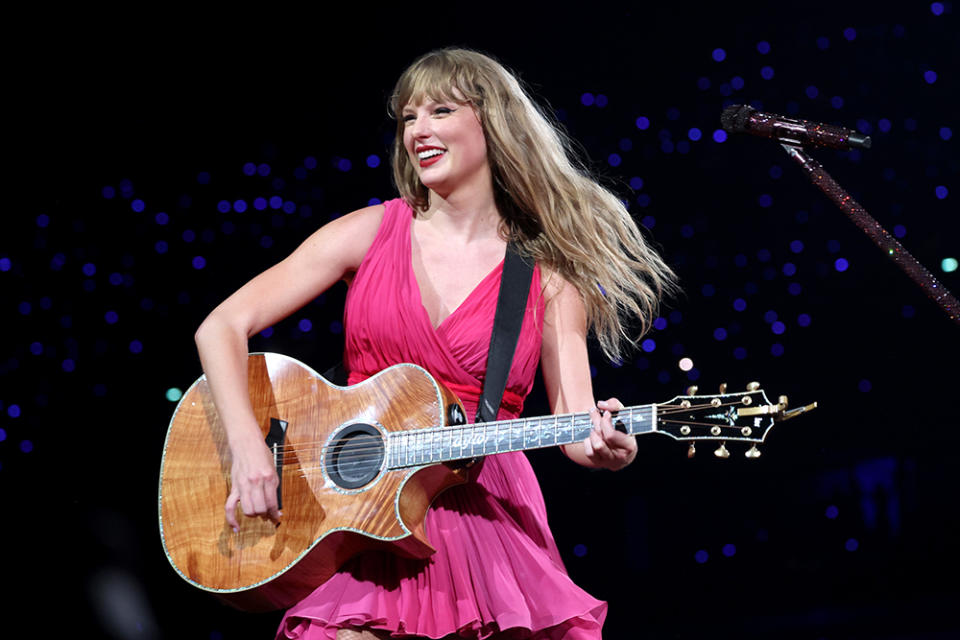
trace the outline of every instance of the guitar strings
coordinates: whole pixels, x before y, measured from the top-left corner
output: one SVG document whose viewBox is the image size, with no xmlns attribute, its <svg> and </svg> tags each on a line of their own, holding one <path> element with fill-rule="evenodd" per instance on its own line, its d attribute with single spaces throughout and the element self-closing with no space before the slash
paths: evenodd
<svg viewBox="0 0 960 640">
<path fill-rule="evenodd" d="M 338 461 L 355 465 L 365 463 L 369 460 L 380 460 L 384 447 L 381 439 L 369 445 L 353 446 L 347 453 L 341 450 L 351 446 L 349 442 L 320 446 L 319 456 L 338 455 Z M 718 407 L 708 404 L 679 407 L 672 405 L 657 405 L 661 416 L 671 415 L 704 409 L 715 409 L 725 406 L 732 406 L 740 403 L 721 403 Z M 477 425 L 453 425 L 439 428 L 435 426 L 392 433 L 398 436 L 403 435 L 414 436 L 418 434 L 430 433 L 453 434 L 450 430 L 459 427 L 463 431 L 477 429 Z M 320 441 L 314 442 L 301 442 L 295 445 L 277 445 L 276 454 L 284 456 L 288 453 L 295 455 L 305 452 L 317 452 L 316 446 Z M 559 428 L 559 419 L 568 416 L 573 420 L 569 425 L 564 424 L 564 429 L 575 429 L 585 427 L 591 423 L 589 413 L 557 415 L 554 420 L 555 428 Z M 508 433 L 517 427 L 512 422 L 526 423 L 525 418 L 514 421 L 502 421 L 485 425 L 489 427 L 496 425 L 498 430 L 504 425 L 508 425 Z M 688 424 L 696 426 L 714 426 L 709 423 L 673 420 L 662 420 L 672 424 Z M 466 445 L 460 444 L 462 459 L 475 457 L 471 454 L 463 454 L 463 449 L 474 446 L 472 442 Z M 640 408 L 627 408 L 620 412 L 632 412 Z M 551 418 L 545 417 L 540 420 L 549 422 Z M 457 445 L 450 443 L 451 452 Z M 415 463 L 407 466 L 415 466 L 422 463 Z"/>
</svg>

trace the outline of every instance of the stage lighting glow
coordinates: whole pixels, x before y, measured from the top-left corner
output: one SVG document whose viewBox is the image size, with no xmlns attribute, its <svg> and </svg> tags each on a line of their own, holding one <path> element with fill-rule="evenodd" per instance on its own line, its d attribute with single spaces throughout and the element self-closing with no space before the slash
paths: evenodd
<svg viewBox="0 0 960 640">
<path fill-rule="evenodd" d="M 840 244 L 838 240 L 830 239 L 827 244 L 828 251 L 831 253 L 837 253 L 840 249 Z"/>
<path fill-rule="evenodd" d="M 643 188 L 644 182 L 642 178 L 634 176 L 630 179 L 629 184 L 632 190 L 638 191 Z"/>
<path fill-rule="evenodd" d="M 935 193 L 937 198 L 941 200 L 946 199 L 948 195 L 948 189 L 945 185 L 940 185 L 935 188 Z"/>
<path fill-rule="evenodd" d="M 733 301 L 733 306 L 736 311 L 743 311 L 746 309 L 747 305 L 746 301 L 742 298 L 738 298 Z"/>
<path fill-rule="evenodd" d="M 239 199 L 233 202 L 233 210 L 238 213 L 244 213 L 247 209 L 247 204 L 244 199 Z"/>
<path fill-rule="evenodd" d="M 253 176 L 256 174 L 257 168 L 256 164 L 252 162 L 248 162 L 243 165 L 242 170 L 243 174 L 247 176 Z"/>
<path fill-rule="evenodd" d="M 697 563 L 702 564 L 706 563 L 709 557 L 708 553 L 704 550 L 698 550 L 695 554 L 694 558 Z"/>
<path fill-rule="evenodd" d="M 645 130 L 649 128 L 650 122 L 648 118 L 644 116 L 639 116 L 635 121 L 635 125 L 639 130 Z"/>
<path fill-rule="evenodd" d="M 785 324 L 780 321 L 776 321 L 771 324 L 771 329 L 774 334 L 780 335 L 784 333 L 786 328 Z"/>
<path fill-rule="evenodd" d="M 688 138 L 693 141 L 699 141 L 702 137 L 702 131 L 698 128 L 695 127 L 688 130 Z"/>
<path fill-rule="evenodd" d="M 23 440 L 20 444 L 20 450 L 26 454 L 30 453 L 34 450 L 34 446 L 32 442 L 28 440 Z"/>
<path fill-rule="evenodd" d="M 167 400 L 172 402 L 176 402 L 180 400 L 183 394 L 180 389 L 175 387 L 171 387 L 166 391 L 165 396 Z"/>
<path fill-rule="evenodd" d="M 641 194 L 636 197 L 636 202 L 641 208 L 645 208 L 649 206 L 651 202 L 651 197 L 647 194 Z M 643 219 L 649 218 L 653 218 L 650 216 L 648 216 Z M 648 228 L 652 228 L 652 226 L 648 226 Z"/>
<path fill-rule="evenodd" d="M 907 231 L 905 226 L 901 224 L 896 224 L 893 229 L 893 234 L 898 238 L 902 238 L 906 235 Z"/>
<path fill-rule="evenodd" d="M 296 203 L 288 200 L 283 203 L 282 209 L 284 213 L 291 214 L 296 211 Z"/>
<path fill-rule="evenodd" d="M 835 262 L 834 266 L 837 272 L 842 272 L 846 271 L 849 267 L 849 263 L 846 259 L 842 258 L 838 258 Z"/>
<path fill-rule="evenodd" d="M 192 265 L 194 269 L 199 270 L 203 269 L 206 265 L 206 259 L 202 256 L 195 256 L 192 261 Z"/>
<path fill-rule="evenodd" d="M 689 357 L 685 357 L 679 360 L 678 366 L 681 370 L 686 372 L 690 371 L 693 367 L 693 361 Z"/>
<path fill-rule="evenodd" d="M 116 311 L 110 310 L 106 312 L 104 317 L 106 322 L 109 324 L 114 324 L 118 322 L 119 317 Z"/>
<path fill-rule="evenodd" d="M 669 325 L 666 319 L 662 317 L 657 317 L 653 323 L 653 327 L 658 330 L 663 330 Z"/>
<path fill-rule="evenodd" d="M 330 333 L 339 334 L 343 332 L 343 326 L 342 322 L 335 320 L 330 323 L 329 328 Z"/>
<path fill-rule="evenodd" d="M 591 106 L 595 103 L 595 98 L 592 93 L 586 92 L 581 95 L 580 99 L 581 103 L 585 106 Z"/>
<path fill-rule="evenodd" d="M 770 251 L 766 248 L 762 248 L 757 251 L 757 257 L 760 262 L 766 262 L 770 260 L 772 255 Z"/>
<path fill-rule="evenodd" d="M 768 325 L 776 321 L 779 315 L 773 310 L 768 310 L 764 315 L 764 320 Z"/>
<path fill-rule="evenodd" d="M 688 224 L 681 225 L 680 232 L 681 236 L 685 238 L 690 238 L 694 235 L 695 231 L 692 225 Z"/>
<path fill-rule="evenodd" d="M 165 254 L 168 250 L 168 243 L 162 240 L 160 240 L 155 243 L 154 248 L 157 254 Z"/>
<path fill-rule="evenodd" d="M 18 404 L 12 404 L 7 407 L 7 413 L 8 417 L 13 418 L 17 418 L 21 416 L 21 410 Z"/>
<path fill-rule="evenodd" d="M 307 332 L 311 331 L 313 326 L 311 320 L 306 318 L 302 318 L 298 324 L 298 328 L 303 332 Z"/>
<path fill-rule="evenodd" d="M 796 275 L 797 271 L 797 267 L 792 263 L 788 262 L 783 265 L 782 270 L 783 274 L 789 277 Z"/>
<path fill-rule="evenodd" d="M 653 229 L 656 224 L 656 220 L 654 216 L 648 215 L 642 218 L 641 223 L 648 229 Z M 649 198 L 646 198 L 645 203 L 641 203 L 639 196 L 636 202 L 642 206 L 647 206 L 649 203 Z"/>
<path fill-rule="evenodd" d="M 861 392 L 866 393 L 870 392 L 872 389 L 872 383 L 866 379 L 861 379 L 858 384 L 858 388 Z"/>
<path fill-rule="evenodd" d="M 713 132 L 712 136 L 714 141 L 718 143 L 724 143 L 727 139 L 727 135 L 725 131 L 721 129 L 718 129 Z"/>
<path fill-rule="evenodd" d="M 878 121 L 877 125 L 880 130 L 885 133 L 889 132 L 892 128 L 892 124 L 890 120 L 886 118 L 882 118 Z"/>
<path fill-rule="evenodd" d="M 817 48 L 823 51 L 829 48 L 830 44 L 829 40 L 826 36 L 821 36 L 816 39 L 816 44 Z"/>
<path fill-rule="evenodd" d="M 761 68 L 760 73 L 761 77 L 766 80 L 771 80 L 775 76 L 775 72 L 773 66 L 766 65 Z"/>
<path fill-rule="evenodd" d="M 722 546 L 722 552 L 724 556 L 729 557 L 734 556 L 736 552 L 736 548 L 734 544 L 729 543 Z"/>
<path fill-rule="evenodd" d="M 802 285 L 797 282 L 791 282 L 788 287 L 788 294 L 795 296 L 800 295 L 802 291 Z"/>
<path fill-rule="evenodd" d="M 780 343 L 772 343 L 770 350 L 771 355 L 775 357 L 779 357 L 783 355 L 785 351 L 784 346 Z"/>
<path fill-rule="evenodd" d="M 733 352 L 734 358 L 738 360 L 744 360 L 747 356 L 747 350 L 743 347 L 736 347 Z"/>
<path fill-rule="evenodd" d="M 603 108 L 608 105 L 608 97 L 603 94 L 597 94 L 595 101 L 595 105 L 600 108 Z"/>
<path fill-rule="evenodd" d="M 941 16 L 944 12 L 944 4 L 940 2 L 933 2 L 930 6 L 931 13 L 936 16 Z"/>
<path fill-rule="evenodd" d="M 140 199 L 134 199 L 131 203 L 131 209 L 136 212 L 140 212 L 144 211 L 145 207 L 144 201 Z"/>
<path fill-rule="evenodd" d="M 269 164 L 265 163 L 262 163 L 257 166 L 257 174 L 263 177 L 269 176 L 271 172 L 271 168 Z"/>
<path fill-rule="evenodd" d="M 211 173 L 204 171 L 197 173 L 197 183 L 205 185 L 211 183 Z"/>
<path fill-rule="evenodd" d="M 115 197 L 116 193 L 115 189 L 111 186 L 108 185 L 103 187 L 101 191 L 101 195 L 106 199 L 112 199 Z"/>
<path fill-rule="evenodd" d="M 932 70 L 928 70 L 924 72 L 924 80 L 929 84 L 933 84 L 937 81 L 937 77 L 938 77 L 936 72 Z"/>
<path fill-rule="evenodd" d="M 706 297 L 712 297 L 716 293 L 716 289 L 714 285 L 707 283 L 702 286 L 702 295 Z"/>
<path fill-rule="evenodd" d="M 700 77 L 697 82 L 697 85 L 700 90 L 707 90 L 710 88 L 711 84 L 710 80 L 706 77 Z"/>
<path fill-rule="evenodd" d="M 265 210 L 267 208 L 268 204 L 266 199 L 262 197 L 258 197 L 254 199 L 253 204 L 254 209 L 261 211 Z"/>
<path fill-rule="evenodd" d="M 743 78 L 739 76 L 735 76 L 731 78 L 730 85 L 736 90 L 741 90 L 745 86 L 745 82 Z"/>
<path fill-rule="evenodd" d="M 381 163 L 379 156 L 372 154 L 367 156 L 366 161 L 366 165 L 370 168 L 377 168 Z"/>
<path fill-rule="evenodd" d="M 952 135 L 952 128 L 944 126 L 939 129 L 939 134 L 941 138 L 945 141 L 951 139 Z"/>
<path fill-rule="evenodd" d="M 835 519 L 838 517 L 839 513 L 838 507 L 834 505 L 829 505 L 825 511 L 825 516 L 829 519 Z"/>
<path fill-rule="evenodd" d="M 836 109 L 841 109 L 844 105 L 844 98 L 838 95 L 831 97 L 830 102 L 832 107 Z"/>
<path fill-rule="evenodd" d="M 673 142 L 668 139 L 664 139 L 661 143 L 660 147 L 662 152 L 668 154 L 673 153 L 675 146 Z"/>
<path fill-rule="evenodd" d="M 227 213 L 231 211 L 231 203 L 227 200 L 220 200 L 217 204 L 217 210 L 221 213 Z"/>
<path fill-rule="evenodd" d="M 771 45 L 766 41 L 759 41 L 756 46 L 757 51 L 761 54 L 765 55 L 769 53 L 771 49 Z"/>
<path fill-rule="evenodd" d="M 941 262 L 941 269 L 946 273 L 951 273 L 957 270 L 958 266 L 958 260 L 955 258 L 950 257 L 944 258 Z"/>
<path fill-rule="evenodd" d="M 845 549 L 848 551 L 853 552 L 857 550 L 859 546 L 858 541 L 854 538 L 849 538 L 845 543 Z"/>
<path fill-rule="evenodd" d="M 143 345 L 141 341 L 137 340 L 130 341 L 129 348 L 130 352 L 136 354 L 142 353 L 143 349 Z"/>
<path fill-rule="evenodd" d="M 721 62 L 726 58 L 726 53 L 724 49 L 720 48 L 717 48 L 713 50 L 711 55 L 714 61 Z"/>
<path fill-rule="evenodd" d="M 195 241 L 196 235 L 194 231 L 190 229 L 187 229 L 182 232 L 181 237 L 185 243 L 191 243 Z"/>
<path fill-rule="evenodd" d="M 907 117 L 904 121 L 904 128 L 908 131 L 912 132 L 917 130 L 918 124 L 916 119 Z"/>
<path fill-rule="evenodd" d="M 806 96 L 811 99 L 817 98 L 819 94 L 819 91 L 817 87 L 812 85 L 806 87 L 805 92 Z"/>
<path fill-rule="evenodd" d="M 717 327 L 713 333 L 713 337 L 718 341 L 723 341 L 727 338 L 728 334 L 727 330 L 722 327 Z"/>
<path fill-rule="evenodd" d="M 260 247 L 267 249 L 273 246 L 273 241 L 272 237 L 268 235 L 263 235 L 260 240 Z"/>
<path fill-rule="evenodd" d="M 849 41 L 852 41 L 856 39 L 857 35 L 856 29 L 852 27 L 847 27 L 843 32 L 844 37 Z"/>
<path fill-rule="evenodd" d="M 616 167 L 620 165 L 622 161 L 622 159 L 620 155 L 616 153 L 611 153 L 607 159 L 608 164 L 612 167 Z"/>
<path fill-rule="evenodd" d="M 648 353 L 653 352 L 656 348 L 656 342 L 652 338 L 648 338 L 643 340 L 641 344 L 641 348 Z"/>
<path fill-rule="evenodd" d="M 576 557 L 584 557 L 587 553 L 587 547 L 583 544 L 578 544 L 573 547 L 573 552 Z"/>
<path fill-rule="evenodd" d="M 69 358 L 62 361 L 61 366 L 62 370 L 69 373 L 74 371 L 76 367 L 75 361 Z"/>
</svg>

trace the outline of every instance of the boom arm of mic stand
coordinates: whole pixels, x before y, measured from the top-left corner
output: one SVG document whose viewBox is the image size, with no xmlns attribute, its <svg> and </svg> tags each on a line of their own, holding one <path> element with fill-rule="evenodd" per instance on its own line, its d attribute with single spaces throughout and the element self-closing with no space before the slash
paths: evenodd
<svg viewBox="0 0 960 640">
<path fill-rule="evenodd" d="M 799 163 L 813 183 L 822 191 L 862 230 L 917 284 L 924 290 L 926 294 L 943 308 L 954 322 L 960 324 L 960 302 L 919 262 L 828 174 L 824 168 L 801 147 L 788 144 L 781 144 L 791 158 Z"/>
</svg>

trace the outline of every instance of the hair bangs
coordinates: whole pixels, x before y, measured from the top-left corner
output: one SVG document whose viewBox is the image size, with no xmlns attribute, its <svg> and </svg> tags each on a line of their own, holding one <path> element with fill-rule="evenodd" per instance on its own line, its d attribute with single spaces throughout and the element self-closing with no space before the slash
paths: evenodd
<svg viewBox="0 0 960 640">
<path fill-rule="evenodd" d="M 424 56 L 413 64 L 398 80 L 391 102 L 391 110 L 395 119 L 400 119 L 402 110 L 405 106 L 419 104 L 427 100 L 441 102 L 446 101 L 476 103 L 482 98 L 482 92 L 478 90 L 476 79 L 470 77 L 470 68 L 464 62 L 456 59 L 454 52 L 441 50 Z"/>
</svg>

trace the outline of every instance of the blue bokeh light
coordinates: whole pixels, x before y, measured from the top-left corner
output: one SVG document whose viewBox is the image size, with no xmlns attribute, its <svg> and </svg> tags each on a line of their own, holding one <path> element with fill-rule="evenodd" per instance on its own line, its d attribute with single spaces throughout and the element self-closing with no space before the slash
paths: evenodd
<svg viewBox="0 0 960 640">
<path fill-rule="evenodd" d="M 712 51 L 711 56 L 713 60 L 719 62 L 723 61 L 726 57 L 726 53 L 724 49 L 720 48 L 717 48 Z"/>
<path fill-rule="evenodd" d="M 759 41 L 756 46 L 757 51 L 761 54 L 765 55 L 769 53 L 771 49 L 770 43 L 766 41 Z"/>
<path fill-rule="evenodd" d="M 926 70 L 923 75 L 925 82 L 929 84 L 933 84 L 937 81 L 938 75 L 934 70 Z"/>
<path fill-rule="evenodd" d="M 641 130 L 645 130 L 649 128 L 650 122 L 648 118 L 644 116 L 638 116 L 635 121 L 635 126 Z"/>
<path fill-rule="evenodd" d="M 736 548 L 734 544 L 729 543 L 722 546 L 722 552 L 724 556 L 729 557 L 733 557 L 736 553 Z"/>
<path fill-rule="evenodd" d="M 766 65 L 761 68 L 760 73 L 761 77 L 766 80 L 771 80 L 775 76 L 775 72 L 773 66 Z"/>
<path fill-rule="evenodd" d="M 648 353 L 653 352 L 656 348 L 656 342 L 652 338 L 648 338 L 642 341 L 641 346 L 642 350 Z"/>
<path fill-rule="evenodd" d="M 718 129 L 713 132 L 712 136 L 714 141 L 718 143 L 724 143 L 727 139 L 727 134 L 723 129 Z"/>
<path fill-rule="evenodd" d="M 694 556 L 696 563 L 703 564 L 707 562 L 709 558 L 707 551 L 701 549 L 696 552 Z"/>
<path fill-rule="evenodd" d="M 845 272 L 849 267 L 849 263 L 846 259 L 842 258 L 838 258 L 834 264 L 835 269 L 839 272 Z"/>
</svg>

